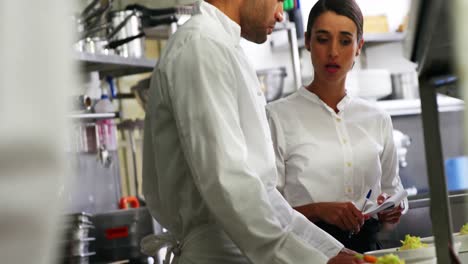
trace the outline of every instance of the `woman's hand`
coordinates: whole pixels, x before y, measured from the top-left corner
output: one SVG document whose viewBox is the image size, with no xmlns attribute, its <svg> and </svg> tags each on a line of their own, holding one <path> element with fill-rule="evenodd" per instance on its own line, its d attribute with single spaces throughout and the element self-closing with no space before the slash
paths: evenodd
<svg viewBox="0 0 468 264">
<path fill-rule="evenodd" d="M 303 214 L 313 222 L 319 221 L 323 221 L 329 224 L 337 226 L 341 229 L 345 231 L 351 231 L 355 233 L 359 233 L 361 227 L 364 223 L 365 219 L 364 215 L 359 211 L 353 203 L 349 202 L 329 202 L 325 203 L 316 203 L 298 207 L 294 208 Z"/>
<path fill-rule="evenodd" d="M 402 212 L 404 209 L 400 204 L 399 206 L 394 208 L 390 210 L 386 210 L 378 213 L 379 220 L 383 223 L 386 223 L 395 224 L 399 223 Z M 383 202 L 391 196 L 385 193 L 381 193 L 377 199 L 377 202 L 380 206 Z"/>
</svg>

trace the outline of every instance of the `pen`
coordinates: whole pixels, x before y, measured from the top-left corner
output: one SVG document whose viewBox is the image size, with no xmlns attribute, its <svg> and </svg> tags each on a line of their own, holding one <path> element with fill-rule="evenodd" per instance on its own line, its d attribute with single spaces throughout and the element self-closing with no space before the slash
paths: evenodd
<svg viewBox="0 0 468 264">
<path fill-rule="evenodd" d="M 372 189 L 369 189 L 369 190 L 367 194 L 363 205 L 361 209 L 361 212 L 364 211 L 366 205 L 371 195 L 372 191 Z"/>
<path fill-rule="evenodd" d="M 369 189 L 369 190 L 365 198 L 363 205 L 361 209 L 361 212 L 364 211 L 366 205 L 371 195 L 372 191 L 372 189 Z M 353 234 L 352 230 L 349 234 L 348 238 L 352 238 L 351 237 Z"/>
</svg>

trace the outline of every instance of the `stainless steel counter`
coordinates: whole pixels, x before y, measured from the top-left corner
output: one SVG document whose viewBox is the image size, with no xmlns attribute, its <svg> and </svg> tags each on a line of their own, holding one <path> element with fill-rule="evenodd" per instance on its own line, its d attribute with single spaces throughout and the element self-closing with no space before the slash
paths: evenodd
<svg viewBox="0 0 468 264">
<path fill-rule="evenodd" d="M 406 234 L 423 237 L 427 237 L 433 235 L 430 211 L 430 200 L 427 194 L 419 196 L 409 197 L 409 210 L 406 215 L 402 216 L 401 220 L 394 230 L 387 231 L 383 230 L 379 233 L 379 238 L 385 248 L 401 246 L 400 240 L 403 240 Z M 450 193 L 449 200 L 451 209 L 452 221 L 454 232 L 458 232 L 462 225 L 468 222 L 468 190 Z"/>
<path fill-rule="evenodd" d="M 430 205 L 430 200 L 428 196 L 429 195 L 420 195 L 422 196 L 417 196 L 409 197 L 409 205 L 410 209 L 414 209 L 424 207 L 429 207 Z M 468 190 L 464 190 L 464 191 L 453 192 L 449 194 L 449 198 L 450 204 L 454 204 L 463 203 L 467 204 L 467 205 L 465 212 L 468 213 Z"/>
<path fill-rule="evenodd" d="M 388 100 L 378 101 L 377 104 L 382 108 L 388 112 L 391 116 L 412 115 L 421 113 L 421 104 L 420 99 L 411 99 L 409 100 Z M 462 111 L 464 108 L 464 101 L 456 98 L 439 94 L 437 98 L 439 112 Z"/>
</svg>

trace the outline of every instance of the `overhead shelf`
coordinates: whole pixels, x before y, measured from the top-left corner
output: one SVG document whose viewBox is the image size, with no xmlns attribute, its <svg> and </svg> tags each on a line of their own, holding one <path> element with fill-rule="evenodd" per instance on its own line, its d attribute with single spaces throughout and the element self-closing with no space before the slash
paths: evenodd
<svg viewBox="0 0 468 264">
<path fill-rule="evenodd" d="M 69 114 L 69 118 L 74 119 L 91 119 L 95 120 L 100 119 L 106 119 L 117 118 L 121 115 L 120 114 L 119 112 L 105 113 L 80 113 L 82 112 L 78 113 Z"/>
<path fill-rule="evenodd" d="M 405 37 L 405 33 L 397 32 L 389 33 L 391 32 L 387 33 L 365 33 L 364 35 L 364 39 L 365 43 L 371 44 L 374 43 L 396 42 L 398 42 L 402 41 Z"/>
<path fill-rule="evenodd" d="M 389 100 L 377 101 L 378 105 L 385 110 L 392 116 L 396 116 L 413 115 L 421 114 L 421 103 L 420 99 L 414 99 L 410 100 L 406 99 L 404 100 Z M 464 101 L 456 98 L 439 94 L 437 97 L 437 101 L 438 111 L 442 112 L 463 111 L 465 106 Z"/>
<path fill-rule="evenodd" d="M 405 37 L 405 33 L 395 32 L 393 33 L 368 33 L 364 34 L 364 38 L 365 44 L 376 44 L 394 42 L 399 42 L 403 41 Z M 275 46 L 273 43 L 272 45 L 275 49 L 276 50 L 285 50 L 287 49 L 287 45 L 281 45 Z M 305 43 L 304 38 L 300 38 L 302 39 L 298 39 L 298 46 L 299 48 L 303 48 L 305 47 Z"/>
<path fill-rule="evenodd" d="M 76 52 L 74 56 L 86 72 L 99 71 L 103 75 L 108 75 L 116 77 L 141 73 L 150 72 L 152 71 L 156 64 L 156 60 L 147 59 L 145 58 L 129 58 L 116 55 L 108 55 L 94 54 L 82 52 Z"/>
</svg>

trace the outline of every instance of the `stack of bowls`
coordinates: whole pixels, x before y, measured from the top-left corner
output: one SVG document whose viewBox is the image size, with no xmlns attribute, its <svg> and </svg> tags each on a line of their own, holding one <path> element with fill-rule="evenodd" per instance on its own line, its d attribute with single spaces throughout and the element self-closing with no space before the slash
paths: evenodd
<svg viewBox="0 0 468 264">
<path fill-rule="evenodd" d="M 96 253 L 92 251 L 92 243 L 95 239 L 92 235 L 92 230 L 94 229 L 94 225 L 92 221 L 92 215 L 82 212 L 74 214 L 66 215 L 64 219 L 64 224 L 63 239 L 61 243 L 62 253 L 62 263 L 82 264 L 86 264 L 90 263 L 90 257 Z"/>
</svg>

